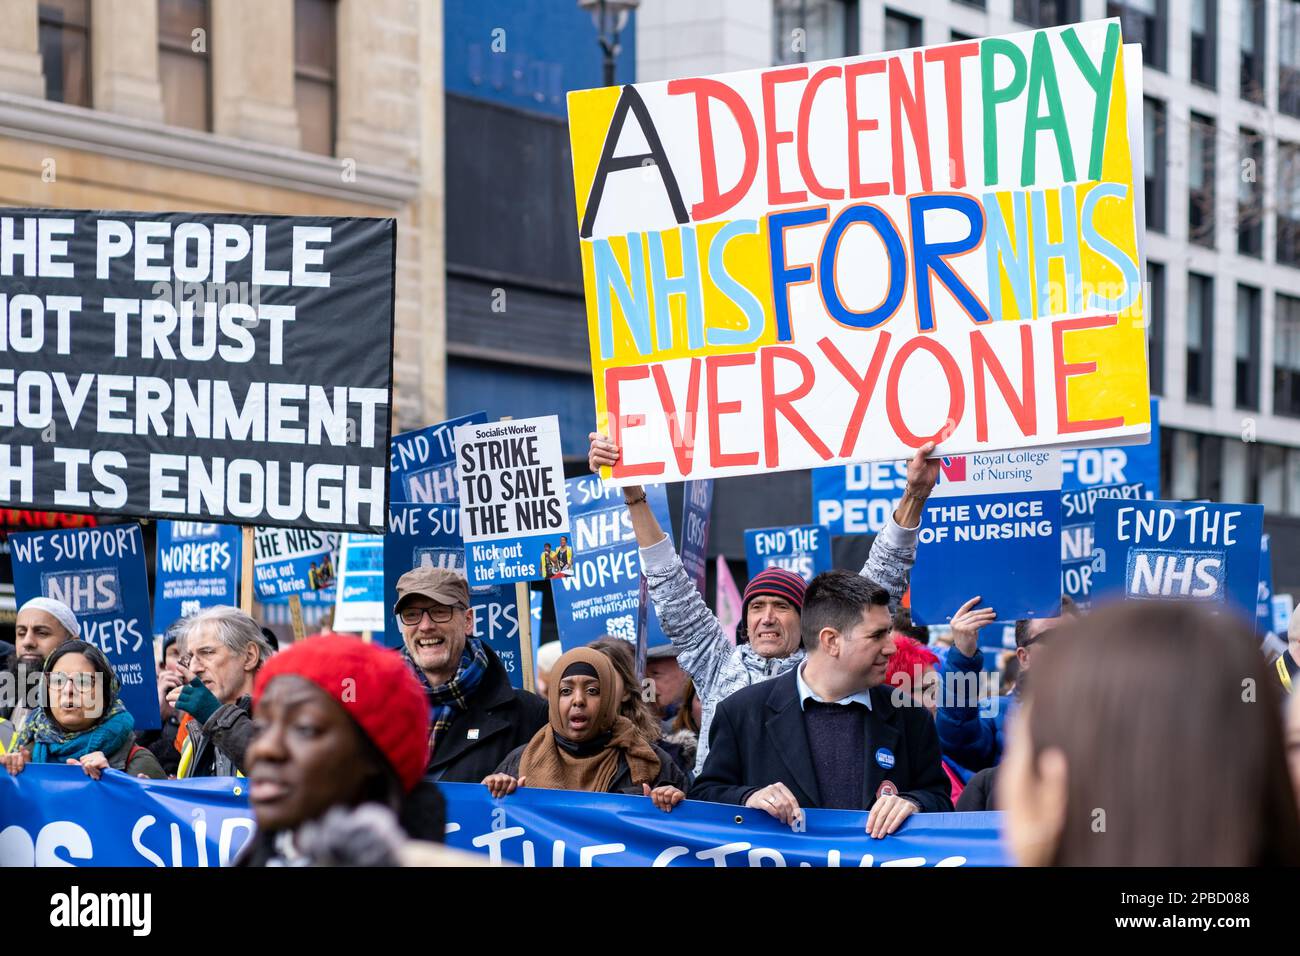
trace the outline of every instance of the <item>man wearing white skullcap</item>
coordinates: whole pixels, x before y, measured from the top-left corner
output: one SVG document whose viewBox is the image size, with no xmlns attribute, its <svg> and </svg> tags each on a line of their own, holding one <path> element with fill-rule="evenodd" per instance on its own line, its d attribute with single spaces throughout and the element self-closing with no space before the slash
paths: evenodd
<svg viewBox="0 0 1300 956">
<path fill-rule="evenodd" d="M 74 613 L 66 604 L 50 598 L 36 597 L 25 602 L 19 610 L 16 621 L 16 648 L 11 666 L 17 678 L 11 685 L 16 699 L 0 701 L 0 717 L 7 717 L 15 730 L 20 729 L 29 711 L 29 686 L 37 686 L 47 656 L 63 643 L 80 637 L 80 626 Z"/>
</svg>

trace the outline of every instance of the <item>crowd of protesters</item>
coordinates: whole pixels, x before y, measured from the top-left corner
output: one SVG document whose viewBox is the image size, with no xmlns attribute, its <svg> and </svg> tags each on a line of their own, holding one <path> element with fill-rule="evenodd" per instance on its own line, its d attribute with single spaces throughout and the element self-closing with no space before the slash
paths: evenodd
<svg viewBox="0 0 1300 956">
<path fill-rule="evenodd" d="M 918 527 L 938 470 L 924 445 L 908 465 L 906 491 L 859 573 L 831 570 L 810 581 L 773 567 L 747 582 L 737 633 L 728 635 L 687 574 L 638 487 L 623 490 L 650 595 L 670 644 L 650 651 L 640 676 L 629 643 L 610 637 L 568 651 L 546 644 L 536 658 L 537 694 L 515 688 L 492 647 L 476 637 L 467 581 L 455 570 L 421 567 L 401 575 L 393 609 L 403 640 L 397 653 L 342 634 L 315 635 L 279 652 L 274 635 L 236 607 L 213 607 L 176 623 L 164 637 L 157 666 L 162 730 L 138 735 L 108 659 L 81 638 L 77 617 L 59 601 L 37 597 L 20 607 L 7 671 L 17 695 L 0 708 L 0 761 L 11 775 L 33 762 L 75 764 L 94 780 L 111 768 L 142 778 L 244 776 L 258 828 L 236 865 L 477 864 L 481 858 L 440 847 L 446 817 L 438 782 L 481 784 L 500 801 L 527 787 L 637 795 L 667 814 L 689 799 L 761 809 L 798 832 L 809 809 L 866 810 L 866 836 L 888 837 L 916 813 L 1000 809 L 1013 860 L 1028 865 L 1148 865 L 1300 863 L 1300 701 L 1292 691 L 1300 652 L 1300 617 L 1293 619 L 1287 651 L 1269 664 L 1251 629 L 1231 615 L 1188 604 L 1133 602 L 1081 613 L 1065 598 L 1060 617 L 1015 622 L 1015 649 L 995 672 L 1002 686 L 989 692 L 979 634 L 1000 619 L 976 594 L 955 610 L 943 637 L 913 624 L 902 601 L 915 555 Z M 592 470 L 615 463 L 620 450 L 600 434 L 591 435 Z"/>
</svg>

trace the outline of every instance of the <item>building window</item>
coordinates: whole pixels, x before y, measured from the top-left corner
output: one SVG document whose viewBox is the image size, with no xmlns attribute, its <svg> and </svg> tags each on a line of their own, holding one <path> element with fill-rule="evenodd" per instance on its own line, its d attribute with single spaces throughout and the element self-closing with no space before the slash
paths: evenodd
<svg viewBox="0 0 1300 956">
<path fill-rule="evenodd" d="M 1289 115 L 1300 117 L 1300 0 L 1281 0 L 1279 19 L 1278 110 Z"/>
<path fill-rule="evenodd" d="M 954 1 L 964 5 L 974 7 L 980 9 L 986 9 L 986 0 L 956 0 Z"/>
<path fill-rule="evenodd" d="M 1165 265 L 1148 260 L 1147 269 L 1149 292 L 1144 303 L 1148 325 L 1148 360 L 1150 389 L 1153 394 L 1159 395 L 1163 394 L 1165 307 Z"/>
<path fill-rule="evenodd" d="M 1192 0 L 1191 19 L 1191 78 L 1193 82 L 1212 88 L 1216 87 L 1217 0 Z"/>
<path fill-rule="evenodd" d="M 1279 263 L 1294 266 L 1300 266 L 1300 145 L 1278 142 L 1278 181 L 1276 223 L 1277 230 L 1276 249 L 1276 258 Z"/>
<path fill-rule="evenodd" d="M 1300 298 L 1279 294 L 1276 301 L 1276 310 L 1274 320 L 1274 412 L 1279 415 L 1300 416 Z"/>
<path fill-rule="evenodd" d="M 337 80 L 336 59 L 336 0 L 295 0 L 294 13 L 295 69 L 295 93 L 302 147 L 306 151 L 327 155 L 333 155 L 335 144 Z"/>
<path fill-rule="evenodd" d="M 1106 7 L 1106 18 L 1118 17 L 1121 21 L 1124 42 L 1141 43 L 1145 66 L 1163 71 L 1167 69 L 1166 58 L 1166 48 L 1167 0 L 1108 0 Z"/>
<path fill-rule="evenodd" d="M 884 16 L 884 50 L 898 50 L 922 46 L 922 25 L 920 19 L 886 9 Z"/>
<path fill-rule="evenodd" d="M 1240 0 L 1240 45 L 1241 51 L 1240 74 L 1240 98 L 1258 104 L 1263 104 L 1265 97 L 1265 41 L 1266 13 L 1263 0 Z"/>
<path fill-rule="evenodd" d="M 1240 254 L 1256 257 L 1262 256 L 1263 219 L 1264 215 L 1263 200 L 1264 144 L 1263 139 L 1255 130 L 1239 128 L 1240 164 L 1238 194 L 1238 250 Z"/>
<path fill-rule="evenodd" d="M 88 108 L 91 104 L 90 59 L 91 51 L 89 26 L 90 8 L 89 0 L 41 0 L 38 7 L 39 23 L 39 43 L 45 83 L 45 96 L 47 100 Z"/>
<path fill-rule="evenodd" d="M 1043 28 L 1070 24 L 1080 21 L 1078 0 L 1014 0 L 1013 15 L 1017 21 L 1034 27 Z"/>
<path fill-rule="evenodd" d="M 1144 180 L 1146 225 L 1148 229 L 1162 233 L 1166 231 L 1166 137 L 1167 125 L 1165 104 L 1161 101 L 1144 96 Z"/>
<path fill-rule="evenodd" d="M 774 63 L 778 65 L 805 62 L 856 55 L 859 51 L 858 0 L 775 0 L 773 9 L 775 50 Z"/>
<path fill-rule="evenodd" d="M 209 3 L 205 0 L 159 0 L 159 67 L 164 109 L 164 119 L 167 124 L 201 130 L 211 130 L 212 69 L 209 53 L 211 46 Z"/>
<path fill-rule="evenodd" d="M 1162 486 L 1173 500 L 1211 499 L 1221 501 L 1223 441 L 1219 436 L 1210 435 L 1170 428 L 1162 428 Z"/>
<path fill-rule="evenodd" d="M 1189 183 L 1189 241 L 1207 246 L 1213 246 L 1215 233 L 1215 123 L 1212 118 L 1193 112 L 1190 117 L 1190 151 L 1188 163 Z"/>
<path fill-rule="evenodd" d="M 1186 330 L 1186 401 L 1208 404 L 1212 401 L 1213 319 L 1213 280 L 1209 277 L 1189 272 Z"/>
<path fill-rule="evenodd" d="M 977 38 L 973 35 L 955 29 L 950 31 L 950 42 L 962 42 L 971 41 Z"/>
<path fill-rule="evenodd" d="M 1261 313 L 1261 291 L 1257 288 L 1239 283 L 1237 290 L 1237 309 L 1235 335 L 1235 399 L 1237 408 L 1257 410 L 1259 406 L 1259 356 Z"/>
</svg>

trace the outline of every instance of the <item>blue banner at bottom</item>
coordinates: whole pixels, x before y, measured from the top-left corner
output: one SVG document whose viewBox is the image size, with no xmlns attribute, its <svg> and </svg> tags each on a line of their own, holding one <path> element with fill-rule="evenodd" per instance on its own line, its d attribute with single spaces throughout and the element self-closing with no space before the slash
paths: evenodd
<svg viewBox="0 0 1300 956">
<path fill-rule="evenodd" d="M 447 801 L 447 845 L 524 866 L 684 866 L 725 867 L 1002 866 L 1008 862 L 1000 841 L 1000 813 L 920 814 L 912 817 L 897 835 L 874 841 L 864 834 L 865 812 L 809 810 L 803 832 L 791 831 L 761 811 L 686 800 L 668 815 L 654 808 L 648 798 L 523 788 L 507 798 L 494 801 L 480 784 L 440 784 Z M 182 781 L 145 781 L 111 770 L 99 781 L 89 780 L 79 768 L 57 765 L 31 765 L 15 778 L 0 772 L 0 866 L 216 866 L 229 864 L 254 830 L 243 778 L 216 778 Z"/>
</svg>

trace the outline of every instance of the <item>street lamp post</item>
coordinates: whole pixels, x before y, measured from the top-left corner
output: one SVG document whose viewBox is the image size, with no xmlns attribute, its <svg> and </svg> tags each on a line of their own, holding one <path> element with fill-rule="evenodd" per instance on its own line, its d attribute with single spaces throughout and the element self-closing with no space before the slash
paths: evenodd
<svg viewBox="0 0 1300 956">
<path fill-rule="evenodd" d="M 598 38 L 603 54 L 603 86 L 611 86 L 615 84 L 615 60 L 621 51 L 619 40 L 621 32 L 625 27 L 632 11 L 638 7 L 640 0 L 578 0 L 578 5 L 589 12 L 598 32 Z"/>
</svg>

